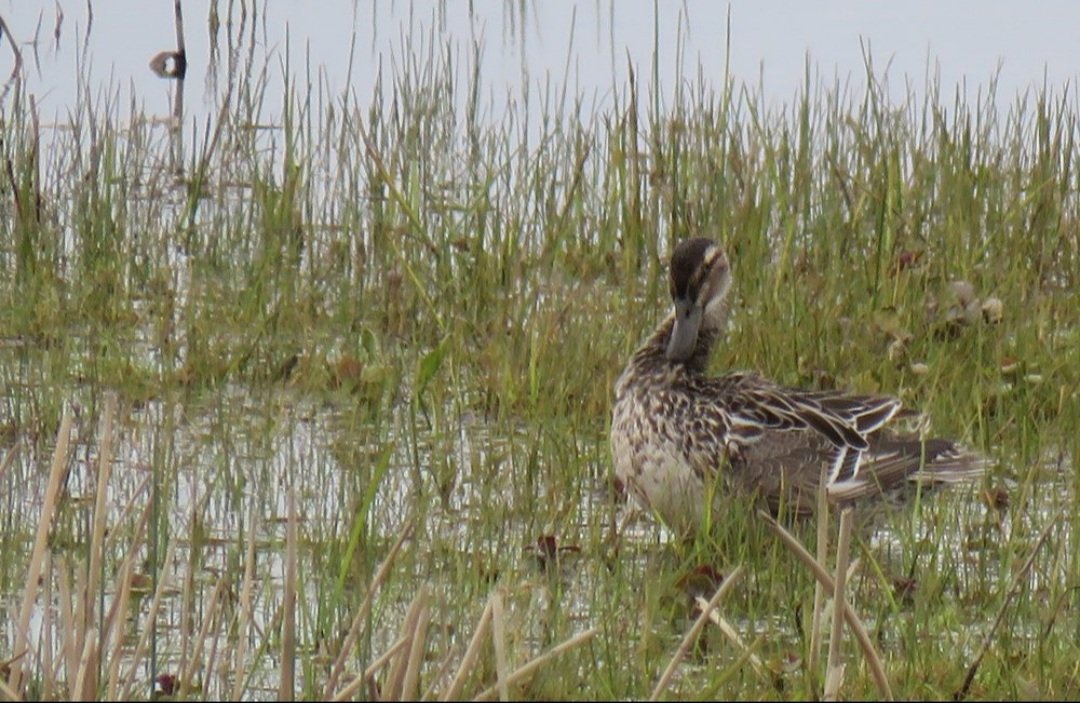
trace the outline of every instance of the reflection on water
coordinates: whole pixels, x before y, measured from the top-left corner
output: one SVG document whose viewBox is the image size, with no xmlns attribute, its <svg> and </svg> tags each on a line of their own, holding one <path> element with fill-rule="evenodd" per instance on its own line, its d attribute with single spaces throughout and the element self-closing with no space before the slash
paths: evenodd
<svg viewBox="0 0 1080 703">
<path fill-rule="evenodd" d="M 493 432 L 482 419 L 443 408 L 431 426 L 406 402 L 396 404 L 376 426 L 364 420 L 346 396 L 320 403 L 283 389 L 257 391 L 231 386 L 196 400 L 158 399 L 119 415 L 109 496 L 109 525 L 129 531 L 128 505 L 146 505 L 146 479 L 152 471 L 165 518 L 156 524 L 158 545 L 172 544 L 174 557 L 161 574 L 171 584 L 157 619 L 158 673 L 180 670 L 183 647 L 191 636 L 189 607 L 203 609 L 222 576 L 236 589 L 252 515 L 257 523 L 253 619 L 247 652 L 256 657 L 281 608 L 288 490 L 295 488 L 301 535 L 302 611 L 314 618 L 329 599 L 341 554 L 325 554 L 326 545 L 346 543 L 382 462 L 387 462 L 368 512 L 359 559 L 376 561 L 407 519 L 416 520 L 416 530 L 399 568 L 412 575 L 398 578 L 427 585 L 446 609 L 476 595 L 459 593 L 467 571 L 481 594 L 497 582 L 517 582 L 534 591 L 520 624 L 538 649 L 544 646 L 544 618 L 555 612 L 586 627 L 592 624 L 596 568 L 604 568 L 596 553 L 581 554 L 580 544 L 603 544 L 615 521 L 623 524 L 621 556 L 638 578 L 646 578 L 666 550 L 651 518 L 612 512 L 606 481 L 606 439 L 602 436 L 579 436 L 570 448 L 582 472 L 579 493 L 566 499 L 546 495 L 543 479 L 525 491 L 514 480 L 558 471 L 559 453 L 536 454 L 527 437 L 544 429 L 524 425 L 510 435 Z M 1041 510 L 1004 519 L 993 510 L 967 502 L 962 516 L 955 513 L 958 502 L 927 500 L 917 521 L 894 515 L 871 534 L 867 558 L 897 565 L 939 559 L 942 549 L 956 553 L 946 561 L 959 583 L 982 583 L 986 593 L 996 589 L 998 547 L 977 540 L 1031 544 L 1051 513 L 1072 500 L 1060 477 L 1047 476 Z M 98 444 L 92 419 L 83 412 L 67 486 L 69 506 L 62 513 L 73 543 L 56 549 L 75 558 L 90 538 L 82 521 L 93 501 Z M 19 488 L 7 519 L 15 532 L 33 533 L 49 460 L 34 443 L 17 458 L 4 485 Z M 381 601 L 370 639 L 361 646 L 365 657 L 387 650 L 393 642 L 411 592 Z M 737 622 L 745 637 L 791 633 L 792 618 L 778 614 Z M 274 667 L 240 667 L 255 672 L 249 691 L 257 697 L 274 695 L 277 683 Z M 232 688 L 232 666 L 218 666 L 215 678 L 201 682 L 207 696 L 225 695 Z M 123 650 L 130 656 L 148 604 L 145 596 L 124 628 L 131 640 Z M 225 654 L 234 651 L 236 635 L 227 617 L 213 625 Z M 434 651 L 448 651 L 461 635 L 435 628 Z M 355 608 L 366 584 L 347 578 L 346 609 Z M 534 509 L 521 510 L 532 499 L 552 506 L 548 523 L 536 523 Z M 1036 592 L 1065 573 L 1032 573 L 1028 586 Z M 0 624 L 17 608 L 18 587 L 5 595 Z M 558 552 L 556 584 L 543 576 L 545 559 Z M 874 569 L 863 568 L 856 586 L 878 588 Z M 140 545 L 139 572 L 150 567 L 152 547 Z M 337 640 L 343 633 L 317 632 L 305 641 Z M 316 649 L 303 656 L 328 667 L 328 659 Z M 125 552 L 125 533 L 111 546 L 117 557 Z M 42 613 L 35 614 L 33 640 L 41 636 Z M 1054 533 L 1055 543 L 1067 543 L 1066 524 Z M 140 670 L 135 681 L 150 681 L 150 671 Z M 925 552 L 921 555 L 905 553 L 905 543 Z M 913 537 L 892 530 L 916 530 Z"/>
<path fill-rule="evenodd" d="M 232 386 L 198 401 L 154 400 L 120 415 L 109 492 L 109 526 L 130 531 L 129 505 L 141 509 L 151 498 L 145 480 L 152 471 L 165 518 L 156 524 L 158 545 L 172 544 L 174 557 L 160 575 L 170 583 L 156 622 L 158 673 L 179 671 L 180 655 L 191 636 L 188 607 L 204 608 L 220 578 L 237 588 L 251 516 L 257 521 L 255 597 L 248 655 L 259 653 L 260 634 L 271 632 L 280 609 L 284 574 L 283 547 L 289 488 L 295 488 L 303 546 L 299 554 L 305 601 L 300 609 L 311 614 L 328 601 L 327 592 L 335 589 L 333 556 L 323 553 L 328 544 L 346 543 L 358 517 L 358 498 L 367 494 L 380 462 L 389 460 L 369 510 L 360 560 L 377 560 L 408 518 L 418 523 L 409 550 L 419 554 L 401 564 L 443 600 L 454 602 L 463 568 L 495 581 L 504 565 L 536 573 L 535 557 L 527 547 L 537 526 L 517 518 L 521 490 L 508 482 L 522 471 L 514 463 L 528 461 L 535 472 L 550 472 L 547 456 L 524 456 L 515 436 L 497 436 L 474 417 L 448 419 L 445 429 L 420 428 L 408 404 L 400 405 L 377 427 L 359 421 L 355 409 L 304 399 L 284 390 L 252 391 Z M 68 507 L 60 519 L 71 521 L 71 544 L 55 548 L 76 558 L 89 539 L 84 520 L 95 498 L 98 443 L 91 418 L 82 413 L 67 486 Z M 50 457 L 35 453 L 49 449 L 47 444 L 21 452 L 4 481 L 19 488 L 8 519 L 14 532 L 33 533 Z M 366 657 L 390 647 L 411 593 L 381 602 L 371 640 L 362 646 Z M 590 498 L 599 493 L 586 485 L 569 524 L 585 525 L 606 519 Z M 239 668 L 257 673 L 250 690 L 257 696 L 276 693 L 277 677 L 266 664 Z M 206 694 L 214 698 L 232 690 L 232 668 L 219 666 L 216 679 L 202 682 Z M 148 593 L 124 627 L 132 641 L 122 650 L 131 656 L 148 604 Z M 0 629 L 8 630 L 7 614 L 16 611 L 21 587 L 16 580 L 0 614 Z M 349 578 L 344 608 L 355 609 L 366 585 Z M 236 645 L 229 619 L 223 619 L 208 634 Z M 152 546 L 141 545 L 137 569 L 146 577 L 154 559 Z M 111 549 L 114 558 L 123 555 L 130 534 L 120 534 Z M 38 611 L 33 622 L 32 645 L 36 650 L 44 617 Z M 574 450 L 582 456 L 600 456 L 599 447 L 583 446 Z M 581 611 L 571 616 L 585 620 L 584 599 L 568 599 Z M 135 681 L 150 681 L 150 671 L 139 671 Z M 454 634 L 448 632 L 441 651 L 448 650 Z M 587 473 L 602 476 L 603 467 L 593 467 Z M 320 636 L 337 639 L 341 633 L 325 632 Z M 117 595 L 109 591 L 106 608 Z"/>
</svg>

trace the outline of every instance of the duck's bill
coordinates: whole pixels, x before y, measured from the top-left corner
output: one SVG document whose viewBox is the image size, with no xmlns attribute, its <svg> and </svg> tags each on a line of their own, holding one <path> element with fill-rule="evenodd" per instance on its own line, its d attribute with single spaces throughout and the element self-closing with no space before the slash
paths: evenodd
<svg viewBox="0 0 1080 703">
<path fill-rule="evenodd" d="M 675 321 L 666 351 L 666 356 L 670 361 L 681 362 L 688 360 L 692 354 L 696 343 L 703 317 L 703 308 L 689 301 L 675 300 Z"/>
</svg>

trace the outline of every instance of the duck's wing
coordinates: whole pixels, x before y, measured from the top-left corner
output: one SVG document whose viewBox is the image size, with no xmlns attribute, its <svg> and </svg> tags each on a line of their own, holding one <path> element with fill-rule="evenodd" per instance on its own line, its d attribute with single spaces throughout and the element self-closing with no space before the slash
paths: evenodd
<svg viewBox="0 0 1080 703">
<path fill-rule="evenodd" d="M 761 495 L 774 511 L 792 511 L 797 514 L 808 514 L 813 511 L 823 467 L 829 466 L 845 453 L 843 448 L 838 447 L 823 435 L 811 429 L 793 430 L 765 430 L 757 441 L 730 455 L 733 478 L 747 490 Z"/>
<path fill-rule="evenodd" d="M 865 436 L 878 431 L 895 417 L 903 415 L 915 415 L 911 412 L 903 410 L 900 399 L 889 396 L 856 395 L 834 390 L 824 391 L 802 391 L 795 389 L 782 389 L 787 392 L 800 394 L 809 400 L 817 402 L 831 413 L 853 424 L 859 433 Z"/>
<path fill-rule="evenodd" d="M 749 439 L 754 440 L 754 428 L 776 430 L 811 429 L 821 434 L 836 446 L 845 446 L 864 451 L 868 446 L 866 435 L 879 429 L 895 416 L 901 406 L 899 399 L 886 396 L 869 396 L 849 395 L 834 391 L 811 391 L 780 386 L 754 374 L 737 373 L 724 376 L 701 380 L 704 396 L 721 405 L 735 421 L 734 425 L 747 427 Z"/>
</svg>

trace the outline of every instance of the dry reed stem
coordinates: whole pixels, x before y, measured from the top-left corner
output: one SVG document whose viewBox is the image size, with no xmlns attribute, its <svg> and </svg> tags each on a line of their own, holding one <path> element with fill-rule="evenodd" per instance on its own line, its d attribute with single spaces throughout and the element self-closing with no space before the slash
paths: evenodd
<svg viewBox="0 0 1080 703">
<path fill-rule="evenodd" d="M 199 646 L 197 642 L 193 644 L 193 630 L 195 619 L 195 578 L 200 569 L 199 561 L 202 551 L 196 548 L 196 541 L 189 538 L 187 567 L 184 574 L 180 610 L 180 655 L 177 670 L 183 673 L 191 668 L 190 663 L 192 646 Z M 201 523 L 201 518 L 205 513 L 212 493 L 208 490 L 204 495 L 199 495 L 199 482 L 194 482 L 192 489 L 192 496 L 189 522 L 182 531 L 190 536 L 196 533 L 195 527 Z M 180 682 L 180 696 L 186 695 L 188 682 L 183 678 Z"/>
<path fill-rule="evenodd" d="M 434 674 L 430 677 L 428 687 L 420 697 L 420 701 L 428 701 L 435 700 L 439 689 L 441 685 L 447 678 L 456 655 L 453 647 L 447 647 L 443 654 L 442 659 Z"/>
<path fill-rule="evenodd" d="M 739 580 L 743 571 L 741 564 L 730 573 L 705 606 L 691 627 L 684 636 L 679 646 L 653 690 L 650 696 L 650 700 L 657 700 L 669 684 L 679 663 L 696 640 L 709 619 L 709 615 Z"/>
<path fill-rule="evenodd" d="M 202 623 L 198 634 L 194 642 L 194 647 L 188 660 L 180 675 L 178 699 L 184 699 L 191 686 L 196 671 L 200 665 L 200 661 L 209 629 L 217 616 L 217 612 L 226 584 L 226 577 L 219 577 L 217 581 L 209 603 L 204 613 Z"/>
<path fill-rule="evenodd" d="M 174 5 L 175 26 L 177 42 L 177 52 L 181 54 L 186 54 L 186 47 L 184 38 L 182 17 L 181 0 L 175 0 Z"/>
<path fill-rule="evenodd" d="M 181 576 L 182 582 L 180 597 L 180 618 L 179 622 L 180 650 L 177 671 L 182 672 L 187 670 L 189 662 L 193 622 L 196 560 L 196 550 L 191 540 L 193 529 L 197 519 L 197 506 L 199 502 L 197 481 L 192 488 L 192 498 L 191 511 L 188 525 L 182 529 L 182 534 L 188 534 L 187 567 Z"/>
<path fill-rule="evenodd" d="M 467 676 L 472 673 L 475 663 L 479 656 L 480 650 L 491 624 L 492 617 L 494 594 L 488 600 L 458 669 L 449 687 L 440 697 L 440 701 L 459 700 Z"/>
<path fill-rule="evenodd" d="M 330 699 L 334 697 L 333 692 L 344 669 L 345 662 L 357 640 L 372 607 L 374 596 L 379 587 L 387 578 L 394 561 L 402 546 L 413 530 L 413 522 L 410 520 L 405 523 L 389 553 L 380 566 L 351 625 L 350 629 L 342 645 L 323 693 L 324 699 Z"/>
<path fill-rule="evenodd" d="M 2 484 L 5 475 L 10 469 L 21 448 L 22 440 L 18 439 L 6 453 L 2 462 L 0 462 L 0 484 Z"/>
<path fill-rule="evenodd" d="M 415 621 L 418 614 L 420 594 L 416 595 L 409 606 L 405 618 L 402 622 L 398 640 L 403 642 L 397 654 L 389 661 L 389 669 L 384 680 L 384 685 L 380 688 L 375 681 L 371 680 L 372 690 L 378 691 L 379 700 L 390 701 L 402 700 L 401 691 L 405 665 L 402 652 L 410 648 Z"/>
<path fill-rule="evenodd" d="M 85 653 L 85 640 L 84 631 L 87 626 L 85 614 L 90 599 L 87 594 L 86 587 L 86 581 L 88 577 L 88 569 L 80 567 L 78 563 L 71 563 L 67 558 L 63 560 L 66 567 L 70 562 L 73 576 L 71 629 L 65 631 L 65 637 L 70 638 L 71 644 L 69 648 L 71 655 L 66 681 L 70 684 L 78 679 L 81 672 L 82 662 L 82 657 Z M 76 691 L 71 695 L 78 696 Z"/>
<path fill-rule="evenodd" d="M 231 696 L 233 700 L 240 700 L 243 692 L 245 679 L 244 670 L 247 651 L 247 630 L 252 619 L 252 593 L 254 581 L 254 569 L 256 557 L 255 550 L 255 542 L 257 514 L 253 500 L 249 509 L 248 528 L 248 534 L 243 584 L 241 592 L 238 628 L 238 639 L 235 656 L 232 692 Z"/>
<path fill-rule="evenodd" d="M 816 556 L 818 563 L 825 564 L 828 556 L 829 534 L 829 505 L 827 491 L 828 467 L 823 464 L 817 494 L 816 525 L 817 535 Z M 820 580 L 815 580 L 814 598 L 810 634 L 810 645 L 808 658 L 807 669 L 812 675 L 817 672 L 820 655 L 822 628 L 822 617 L 825 604 L 825 591 Z"/>
<path fill-rule="evenodd" d="M 156 586 L 154 596 L 140 632 L 140 637 L 130 661 L 131 665 L 125 677 L 124 690 L 121 700 L 131 700 L 133 696 L 134 680 L 135 673 L 139 668 L 139 663 L 146 652 L 151 634 L 155 631 L 156 615 L 159 609 L 168 581 L 167 574 L 163 571 Z M 163 562 L 166 568 L 171 564 L 174 556 L 174 543 L 170 542 L 166 548 L 165 558 Z"/>
<path fill-rule="evenodd" d="M 367 681 L 372 680 L 374 676 L 394 658 L 409 642 L 408 637 L 403 636 L 398 639 L 364 671 L 353 678 L 348 684 L 335 694 L 333 701 L 341 701 L 353 699 Z"/>
<path fill-rule="evenodd" d="M 532 675 L 550 660 L 589 641 L 598 633 L 598 629 L 593 627 L 575 636 L 556 646 L 510 673 L 505 680 L 505 686 L 515 685 Z M 475 700 L 489 700 L 495 697 L 501 687 L 497 684 L 476 695 Z"/>
<path fill-rule="evenodd" d="M 493 645 L 495 657 L 496 673 L 496 687 L 501 701 L 509 701 L 509 688 L 507 680 L 509 666 L 507 648 L 503 598 L 501 589 L 497 589 L 493 595 L 492 610 L 492 623 Z"/>
<path fill-rule="evenodd" d="M 223 629 L 222 627 L 215 627 L 211 640 L 210 650 L 206 659 L 207 663 L 205 672 L 203 676 L 204 688 L 213 680 L 219 660 L 217 654 Z M 227 607 L 228 599 L 227 595 L 230 591 L 229 586 L 226 584 L 224 592 L 227 596 L 223 598 L 224 605 L 221 607 Z"/>
<path fill-rule="evenodd" d="M 409 658 L 423 612 L 427 609 L 428 593 L 426 586 L 422 586 L 410 605 L 402 626 L 400 639 L 407 640 L 402 650 L 394 659 L 389 671 L 380 696 L 381 700 L 410 700 L 417 697 L 406 690 L 405 685 Z"/>
<path fill-rule="evenodd" d="M 75 679 L 78 662 L 78 654 L 74 648 L 75 619 L 73 609 L 72 589 L 70 583 L 70 578 L 66 565 L 66 560 L 61 556 L 58 560 L 61 566 L 57 569 L 60 595 L 58 606 L 60 613 L 60 626 L 62 635 L 61 646 L 61 659 L 58 668 L 63 667 L 65 679 L 69 684 Z"/>
<path fill-rule="evenodd" d="M 837 700 L 837 694 L 843 682 L 843 675 L 845 666 L 842 662 L 840 665 L 832 668 L 827 668 L 826 673 L 824 689 L 823 700 L 828 701 L 833 701 Z"/>
<path fill-rule="evenodd" d="M 333 701 L 345 701 L 355 699 L 357 695 L 368 679 L 362 674 L 356 676 L 331 699 L 326 699 Z M 399 643 L 395 643 L 394 647 L 403 646 L 404 642 L 399 641 Z M 372 696 L 369 700 L 378 700 L 376 697 Z M 395 653 L 398 650 L 394 649 Z"/>
<path fill-rule="evenodd" d="M 843 632 L 844 612 L 847 607 L 846 596 L 847 573 L 854 513 L 854 508 L 846 507 L 841 510 L 834 583 L 833 601 L 834 605 L 824 692 L 824 700 L 835 700 L 843 680 L 844 666 L 841 649 Z"/>
<path fill-rule="evenodd" d="M 399 636 L 397 640 L 356 678 L 362 683 L 363 680 L 371 679 L 383 668 L 394 659 L 394 658 L 401 650 L 409 645 L 410 641 L 410 636 L 406 633 Z M 344 689 L 338 695 L 339 701 L 343 697 L 348 698 L 344 694 L 346 689 Z"/>
<path fill-rule="evenodd" d="M 134 511 L 139 505 L 140 501 L 148 487 L 152 476 L 146 475 L 132 494 L 131 498 L 125 506 L 116 522 L 117 525 L 121 525 L 127 522 Z M 120 538 L 124 536 L 124 532 L 120 530 L 113 530 L 106 536 L 105 545 L 106 552 L 112 548 Z M 148 517 L 149 512 L 152 504 L 143 505 L 144 515 L 139 521 L 145 521 Z"/>
<path fill-rule="evenodd" d="M 715 610 L 710 610 L 709 618 L 731 642 L 743 652 L 742 657 L 746 659 L 759 677 L 768 684 L 775 684 L 775 679 L 760 658 L 753 652 L 753 648 L 746 645 L 733 627 Z M 694 601 L 704 611 L 708 605 L 708 601 L 698 595 Z"/>
<path fill-rule="evenodd" d="M 426 637 L 431 618 L 431 610 L 426 603 L 419 615 L 419 619 L 411 642 L 407 665 L 405 672 L 403 687 L 403 696 L 410 700 L 417 700 L 420 694 L 419 685 L 420 672 L 423 662 L 427 642 Z"/>
<path fill-rule="evenodd" d="M 92 536 L 90 546 L 88 571 L 83 599 L 84 603 L 80 618 L 77 639 L 78 648 L 82 649 L 89 627 L 96 623 L 98 596 L 103 570 L 105 533 L 108 514 L 108 482 L 111 475 L 113 448 L 113 426 L 117 403 L 115 393 L 110 392 L 105 394 L 105 405 L 100 427 L 99 450 L 97 465 L 97 477 Z M 104 637 L 104 632 L 99 630 Z"/>
<path fill-rule="evenodd" d="M 861 620 L 850 606 L 844 602 L 842 607 L 845 620 L 852 631 L 870 668 L 882 698 L 893 701 L 892 692 L 881 661 Z M 781 540 L 810 570 L 827 591 L 835 591 L 835 583 L 825 568 L 813 558 L 798 540 L 785 529 L 770 515 L 762 511 L 757 511 L 759 515 Z"/>
<path fill-rule="evenodd" d="M 153 506 L 148 502 L 144 509 L 137 525 L 117 582 L 114 586 L 114 592 L 119 592 L 119 598 L 114 600 L 105 627 L 105 633 L 102 638 L 102 650 L 108 648 L 108 641 L 111 635 L 119 627 L 117 623 L 127 611 L 127 606 L 130 596 L 132 580 L 131 576 L 139 546 L 143 541 Z M 109 674 L 107 690 L 107 699 L 116 700 L 119 683 L 119 668 L 122 657 L 121 650 L 124 641 L 122 636 L 117 636 L 109 657 Z M 140 495 L 147 481 L 145 480 L 135 495 Z"/>
<path fill-rule="evenodd" d="M 12 701 L 20 700 L 19 694 L 0 676 L 0 696 L 3 700 Z"/>
<path fill-rule="evenodd" d="M 54 663 L 52 646 L 45 646 L 42 655 L 42 700 L 50 700 L 54 697 L 53 686 L 55 679 L 53 672 Z M 46 552 L 44 568 L 44 573 L 51 576 L 44 579 L 43 588 L 44 603 L 53 603 L 52 557 L 50 552 Z M 53 642 L 53 616 L 54 608 L 44 608 L 42 628 L 42 640 L 49 643 Z M 0 677 L 1 682 L 4 677 Z"/>
<path fill-rule="evenodd" d="M 97 638 L 89 635 L 96 633 L 96 628 L 90 628 L 89 632 L 85 633 L 84 645 L 80 659 L 74 686 L 71 691 L 72 700 L 82 701 L 97 700 L 96 687 L 98 666 L 100 662 L 97 649 Z"/>
<path fill-rule="evenodd" d="M 1052 529 L 1063 516 L 1063 510 L 1059 510 L 1040 535 L 1035 544 L 1029 556 L 1021 568 L 1014 576 L 1011 585 L 990 629 L 986 633 L 978 652 L 968 670 L 961 688 L 953 694 L 953 700 L 960 701 L 966 698 L 981 662 L 988 650 L 1007 609 L 1014 597 L 1019 593 L 1021 585 L 1034 563 L 1036 557 L 1049 535 Z"/>
<path fill-rule="evenodd" d="M 8 43 L 11 48 L 14 58 L 12 71 L 8 79 L 0 92 L 0 104 L 6 99 L 8 93 L 16 82 L 22 70 L 23 64 L 22 56 L 18 46 L 18 42 L 9 40 L 14 36 L 4 21 L 2 16 L 0 16 L 0 34 L 9 37 Z M 18 198 L 14 199 L 18 204 Z"/>
<path fill-rule="evenodd" d="M 295 506 L 295 489 L 290 486 L 288 493 L 288 508 L 286 536 L 286 556 L 281 639 L 281 661 L 278 700 L 293 700 L 295 696 L 296 614 L 297 582 L 297 520 Z"/>
<path fill-rule="evenodd" d="M 107 632 L 103 638 L 103 648 L 107 647 L 109 636 L 117 626 L 117 621 L 127 610 L 131 587 L 131 578 L 136 550 L 132 548 L 123 564 L 114 591 L 119 590 L 119 597 L 114 600 L 105 627 Z M 121 649 L 123 642 L 123 636 L 117 636 L 108 656 L 108 676 L 106 694 L 107 700 L 116 700 L 119 683 L 119 668 L 122 657 Z"/>
<path fill-rule="evenodd" d="M 65 403 L 52 460 L 49 479 L 41 510 L 37 532 L 24 586 L 24 596 L 21 606 L 12 652 L 14 657 L 20 657 L 28 648 L 30 621 L 37 596 L 50 531 L 63 478 L 67 468 L 72 419 L 69 408 Z M 21 695 L 24 689 L 25 675 L 25 659 L 20 658 L 15 661 L 9 680 L 10 687 Z"/>
</svg>

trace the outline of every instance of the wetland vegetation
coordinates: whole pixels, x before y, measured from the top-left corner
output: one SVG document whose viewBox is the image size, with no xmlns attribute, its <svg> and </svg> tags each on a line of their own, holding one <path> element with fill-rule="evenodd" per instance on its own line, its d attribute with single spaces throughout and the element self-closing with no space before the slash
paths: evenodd
<svg viewBox="0 0 1080 703">
<path fill-rule="evenodd" d="M 684 698 L 811 698 L 823 691 L 809 630 L 815 582 L 750 507 L 737 501 L 691 544 L 675 542 L 648 516 L 633 516 L 613 485 L 607 439 L 613 383 L 628 356 L 666 311 L 666 256 L 677 238 L 703 234 L 723 241 L 735 271 L 731 325 L 712 366 L 758 370 L 785 384 L 892 393 L 929 414 L 935 433 L 958 438 L 995 462 L 986 482 L 886 513 L 855 535 L 848 599 L 866 623 L 896 697 L 1074 697 L 1080 656 L 1080 513 L 1074 509 L 1080 470 L 1080 206 L 1075 96 L 1047 87 L 999 108 L 992 84 L 975 104 L 951 99 L 936 85 L 893 102 L 876 78 L 864 94 L 814 80 L 782 106 L 728 77 L 679 76 L 672 99 L 659 97 L 655 73 L 613 87 L 610 103 L 595 111 L 562 90 L 492 106 L 473 62 L 420 44 L 407 61 L 379 68 L 379 93 L 369 103 L 300 71 L 288 74 L 282 103 L 267 104 L 268 64 L 237 65 L 206 124 L 172 129 L 98 91 L 87 91 L 64 124 L 46 124 L 17 82 L 2 104 L 0 279 L 0 502 L 0 696 L 149 696 L 154 687 L 185 698 L 453 696 L 634 699 L 650 695 L 696 617 L 688 594 L 713 592 L 717 575 L 742 571 L 719 610 L 748 647 L 742 650 L 709 625 L 680 662 L 662 695 Z M 847 637 L 843 697 L 880 696 L 873 675 Z M 986 644 L 972 683 L 963 680 Z M 795 528 L 812 545 L 814 528 Z"/>
</svg>

